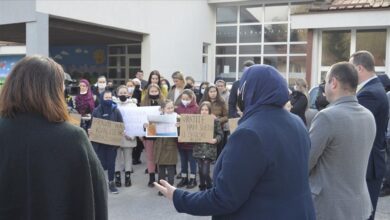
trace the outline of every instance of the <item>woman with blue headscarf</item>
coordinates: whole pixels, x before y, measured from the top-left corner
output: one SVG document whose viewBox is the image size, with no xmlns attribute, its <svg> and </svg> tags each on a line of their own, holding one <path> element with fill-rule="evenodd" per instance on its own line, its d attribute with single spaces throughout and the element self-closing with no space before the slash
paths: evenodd
<svg viewBox="0 0 390 220">
<path fill-rule="evenodd" d="M 158 189 L 168 198 L 173 200 L 175 208 L 179 212 L 202 216 L 212 215 L 214 219 L 239 219 L 308 220 L 315 219 L 314 210 L 308 180 L 308 159 L 310 144 L 310 140 L 305 126 L 300 118 L 290 113 L 283 108 L 289 99 L 286 81 L 276 69 L 267 65 L 253 65 L 245 71 L 240 81 L 238 103 L 244 114 L 240 121 L 237 129 L 231 135 L 222 153 L 216 163 L 213 176 L 214 182 L 213 188 L 201 192 L 191 193 L 175 188 L 164 181 L 160 181 L 162 185 L 155 183 Z"/>
</svg>

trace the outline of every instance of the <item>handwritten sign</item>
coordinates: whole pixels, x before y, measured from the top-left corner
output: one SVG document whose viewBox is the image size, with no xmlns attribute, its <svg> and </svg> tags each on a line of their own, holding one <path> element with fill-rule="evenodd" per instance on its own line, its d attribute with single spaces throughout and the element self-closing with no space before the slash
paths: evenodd
<svg viewBox="0 0 390 220">
<path fill-rule="evenodd" d="M 238 125 L 238 122 L 240 118 L 231 118 L 233 119 L 229 119 L 228 121 L 230 133 L 231 134 L 235 131 Z"/>
<path fill-rule="evenodd" d="M 151 106 L 147 107 L 135 107 L 124 109 L 121 112 L 126 129 L 125 130 L 125 134 L 130 137 L 137 136 L 145 136 L 144 124 L 149 122 L 148 121 L 147 117 L 151 115 L 159 115 L 162 113 L 159 111 L 160 107 L 158 106 Z"/>
<path fill-rule="evenodd" d="M 107 120 L 97 118 L 93 118 L 90 135 L 90 140 L 94 142 L 101 143 L 109 145 L 119 146 L 122 142 L 124 128 L 124 124 L 123 123 L 115 122 Z"/>
<path fill-rule="evenodd" d="M 214 118 L 210 115 L 201 115 L 189 114 L 187 115 L 183 114 L 182 116 L 181 114 L 180 125 L 180 131 L 179 142 L 185 142 L 202 143 L 207 142 L 213 139 L 214 131 Z"/>
<path fill-rule="evenodd" d="M 79 127 L 81 122 L 81 115 L 79 114 L 74 113 L 70 113 L 70 116 L 71 120 L 70 118 L 69 123 L 71 123 L 71 124 Z"/>
<path fill-rule="evenodd" d="M 177 137 L 178 135 L 176 124 L 177 122 L 177 115 L 178 114 L 174 113 L 173 114 L 161 115 L 150 115 L 146 118 L 148 118 L 148 123 L 149 125 L 147 130 L 146 131 L 146 137 Z"/>
</svg>

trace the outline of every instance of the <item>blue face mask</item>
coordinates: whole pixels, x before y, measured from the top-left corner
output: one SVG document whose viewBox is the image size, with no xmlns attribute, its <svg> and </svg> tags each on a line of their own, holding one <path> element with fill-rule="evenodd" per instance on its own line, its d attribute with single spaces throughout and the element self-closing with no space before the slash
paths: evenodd
<svg viewBox="0 0 390 220">
<path fill-rule="evenodd" d="M 103 100 L 102 103 L 103 106 L 108 106 L 106 107 L 112 106 L 113 102 L 112 100 Z"/>
</svg>

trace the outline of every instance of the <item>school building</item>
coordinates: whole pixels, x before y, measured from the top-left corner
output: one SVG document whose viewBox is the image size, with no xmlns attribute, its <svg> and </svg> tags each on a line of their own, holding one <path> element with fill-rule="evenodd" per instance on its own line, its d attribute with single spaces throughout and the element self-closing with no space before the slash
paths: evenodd
<svg viewBox="0 0 390 220">
<path fill-rule="evenodd" d="M 242 75 L 242 62 L 250 59 L 257 63 L 274 65 L 288 80 L 290 84 L 297 78 L 305 78 L 312 87 L 320 83 L 332 63 L 348 60 L 351 53 L 364 49 L 372 52 L 376 60 L 376 72 L 390 74 L 390 0 L 197 0 L 193 1 L 179 0 L 141 0 L 123 1 L 101 0 L 92 1 L 88 0 L 0 0 L 0 80 L 6 76 L 16 61 L 25 55 L 36 54 L 48 55 L 64 66 L 64 70 L 76 78 L 84 77 L 92 80 L 101 74 L 105 74 L 117 84 L 134 77 L 135 73 L 140 69 L 144 70 L 146 77 L 151 70 L 158 69 L 167 79 L 177 69 L 199 81 L 214 81 L 215 77 L 221 77 L 231 82 Z"/>
</svg>

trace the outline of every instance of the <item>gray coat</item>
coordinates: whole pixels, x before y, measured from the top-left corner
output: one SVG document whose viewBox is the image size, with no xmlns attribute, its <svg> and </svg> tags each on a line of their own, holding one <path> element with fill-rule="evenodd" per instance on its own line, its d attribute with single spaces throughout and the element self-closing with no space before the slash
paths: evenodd
<svg viewBox="0 0 390 220">
<path fill-rule="evenodd" d="M 339 99 L 332 103 L 325 109 L 319 112 L 314 118 L 310 130 L 311 147 L 309 163 L 310 177 L 309 177 L 312 194 L 315 206 L 317 219 L 340 220 L 350 219 L 353 220 L 368 219 L 371 213 L 372 207 L 367 186 L 365 179 L 369 156 L 375 138 L 376 130 L 375 120 L 371 112 L 359 104 L 355 96 L 347 96 Z"/>
</svg>

